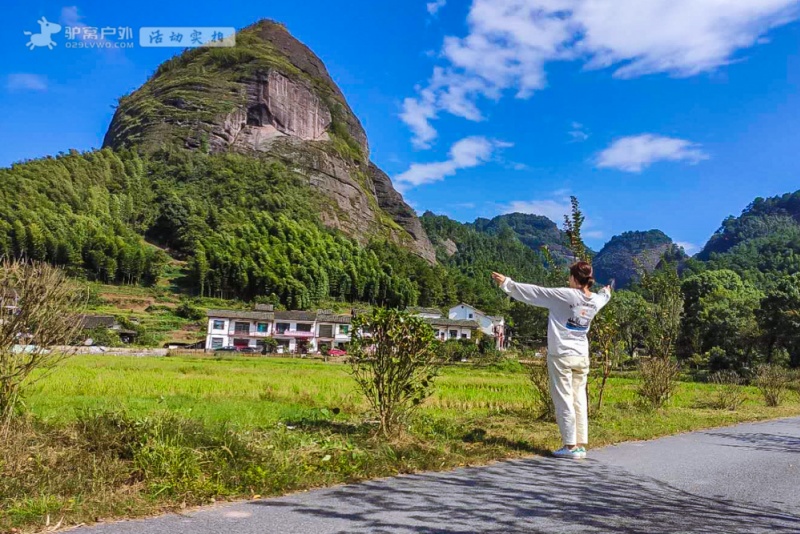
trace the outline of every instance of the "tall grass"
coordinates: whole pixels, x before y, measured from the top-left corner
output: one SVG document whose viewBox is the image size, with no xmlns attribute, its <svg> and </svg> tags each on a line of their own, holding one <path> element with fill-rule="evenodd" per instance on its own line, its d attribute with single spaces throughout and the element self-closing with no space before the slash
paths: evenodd
<svg viewBox="0 0 800 534">
<path fill-rule="evenodd" d="M 512 362 L 488 367 L 457 366 L 444 368 L 432 396 L 423 405 L 404 437 L 388 442 L 373 439 L 375 425 L 365 421 L 366 405 L 357 395 L 346 366 L 302 359 L 181 357 L 143 358 L 84 355 L 75 357 L 35 385 L 26 400 L 28 413 L 0 446 L 0 533 L 16 528 L 33 531 L 63 519 L 62 526 L 104 517 L 133 516 L 223 499 L 279 494 L 288 491 L 419 470 L 437 469 L 547 451 L 560 444 L 556 424 L 540 420 L 525 368 Z M 603 413 L 590 422 L 590 442 L 595 445 L 631 439 L 643 439 L 710 426 L 800 413 L 800 402 L 794 397 L 776 409 L 765 407 L 755 387 L 741 387 L 744 402 L 734 411 L 698 408 L 718 388 L 715 384 L 681 383 L 666 410 L 638 410 L 638 379 L 627 377 L 611 377 Z"/>
</svg>

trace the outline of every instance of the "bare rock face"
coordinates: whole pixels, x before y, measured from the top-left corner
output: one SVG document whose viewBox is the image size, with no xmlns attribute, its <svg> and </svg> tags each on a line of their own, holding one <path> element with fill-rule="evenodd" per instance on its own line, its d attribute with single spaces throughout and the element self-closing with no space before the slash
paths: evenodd
<svg viewBox="0 0 800 534">
<path fill-rule="evenodd" d="M 370 161 L 369 168 L 369 175 L 375 191 L 379 206 L 402 228 L 413 238 L 416 249 L 421 256 L 434 264 L 436 255 L 435 250 L 414 210 L 405 202 L 401 194 L 395 190 L 388 175 Z"/>
<path fill-rule="evenodd" d="M 369 148 L 366 133 L 320 59 L 281 25 L 270 21 L 262 21 L 238 32 L 236 48 L 191 50 L 161 65 L 154 76 L 137 91 L 121 99 L 104 141 L 104 146 L 155 151 L 166 148 L 197 150 L 209 153 L 234 152 L 279 159 L 289 168 L 307 178 L 309 184 L 330 199 L 318 212 L 323 224 L 342 231 L 364 244 L 376 237 L 385 238 L 407 248 L 432 263 L 436 262 L 433 248 L 417 216 L 392 186 L 390 178 L 369 161 Z"/>
<path fill-rule="evenodd" d="M 327 131 L 332 122 L 331 113 L 318 96 L 301 82 L 292 80 L 272 69 L 266 76 L 244 82 L 247 96 L 246 105 L 231 112 L 218 122 L 212 125 L 209 142 L 212 151 L 234 150 L 267 152 L 272 141 L 279 137 L 288 136 L 307 141 L 330 141 Z"/>
<path fill-rule="evenodd" d="M 448 256 L 452 256 L 458 252 L 458 248 L 456 243 L 452 239 L 447 239 L 441 242 L 441 244 L 445 251 Z"/>
</svg>

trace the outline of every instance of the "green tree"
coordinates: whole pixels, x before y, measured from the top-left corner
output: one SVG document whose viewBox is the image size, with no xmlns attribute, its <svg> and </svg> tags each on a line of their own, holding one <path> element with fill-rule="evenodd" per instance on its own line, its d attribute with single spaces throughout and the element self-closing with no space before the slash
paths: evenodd
<svg viewBox="0 0 800 534">
<path fill-rule="evenodd" d="M 738 274 L 729 270 L 708 271 L 686 278 L 681 285 L 685 301 L 680 346 L 680 355 L 685 358 L 708 352 L 715 346 L 727 355 L 727 362 L 718 358 L 714 358 L 715 372 L 721 366 L 725 368 L 734 367 L 738 370 L 752 365 L 756 352 L 759 333 L 755 313 L 759 306 L 762 294 L 751 285 L 742 281 Z"/>
<path fill-rule="evenodd" d="M 800 367 L 800 274 L 796 273 L 781 278 L 774 289 L 767 292 L 756 313 L 763 335 L 764 342 L 767 350 L 768 362 L 772 364 L 776 353 L 783 349 L 789 353 L 791 367 Z"/>
<path fill-rule="evenodd" d="M 646 319 L 646 327 L 643 341 L 649 355 L 656 358 L 669 359 L 675 355 L 675 349 L 680 330 L 683 311 L 683 296 L 679 277 L 675 265 L 665 264 L 652 273 L 642 272 L 639 290 L 648 304 Z"/>
</svg>

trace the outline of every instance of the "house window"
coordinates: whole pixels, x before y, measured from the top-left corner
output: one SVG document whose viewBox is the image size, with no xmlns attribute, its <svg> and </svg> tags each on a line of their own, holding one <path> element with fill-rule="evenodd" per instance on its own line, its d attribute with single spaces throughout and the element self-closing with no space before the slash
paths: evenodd
<svg viewBox="0 0 800 534">
<path fill-rule="evenodd" d="M 235 333 L 241 334 L 244 333 L 249 333 L 250 328 L 250 324 L 247 322 L 236 322 L 235 325 Z"/>
<path fill-rule="evenodd" d="M 332 338 L 333 336 L 333 325 L 325 324 L 319 326 L 319 337 L 324 338 Z"/>
<path fill-rule="evenodd" d="M 234 338 L 233 343 L 234 347 L 246 347 L 249 345 L 249 341 L 246 339 L 238 338 Z"/>
<path fill-rule="evenodd" d="M 473 319 L 473 314 L 471 313 L 469 313 L 469 319 Z"/>
<path fill-rule="evenodd" d="M 312 330 L 312 325 L 310 324 L 297 324 L 297 331 L 300 332 L 311 332 Z"/>
<path fill-rule="evenodd" d="M 453 339 L 454 339 L 458 338 L 458 331 L 456 330 L 450 330 L 449 333 L 450 338 Z"/>
<path fill-rule="evenodd" d="M 290 324 L 288 323 L 277 323 L 276 326 L 276 332 L 279 334 L 283 334 L 288 330 L 290 329 Z"/>
<path fill-rule="evenodd" d="M 213 320 L 212 330 L 223 330 L 225 326 L 225 321 L 223 320 Z"/>
<path fill-rule="evenodd" d="M 461 336 L 462 338 L 463 339 L 468 339 L 468 334 L 464 333 L 463 332 Z"/>
<path fill-rule="evenodd" d="M 257 326 L 257 331 L 260 333 L 266 333 L 269 331 L 269 327 L 268 323 L 258 323 Z"/>
<path fill-rule="evenodd" d="M 345 325 L 339 325 L 339 332 L 340 334 L 345 335 L 349 334 L 349 325 Z"/>
<path fill-rule="evenodd" d="M 224 339 L 220 337 L 212 337 L 211 342 L 211 348 L 214 349 L 218 349 L 223 347 Z"/>
</svg>

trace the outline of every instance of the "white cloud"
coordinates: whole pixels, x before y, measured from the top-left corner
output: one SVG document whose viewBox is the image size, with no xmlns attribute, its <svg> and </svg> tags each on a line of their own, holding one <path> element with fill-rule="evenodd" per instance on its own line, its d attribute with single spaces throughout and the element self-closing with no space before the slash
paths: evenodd
<svg viewBox="0 0 800 534">
<path fill-rule="evenodd" d="M 637 173 L 654 163 L 660 161 L 682 161 L 693 165 L 710 157 L 698 145 L 686 140 L 649 134 L 642 134 L 617 139 L 607 148 L 598 154 L 596 164 L 597 168 L 610 168 Z"/>
<path fill-rule="evenodd" d="M 569 198 L 566 201 L 562 200 L 545 199 L 545 200 L 512 201 L 503 208 L 503 213 L 524 213 L 544 216 L 559 225 L 563 222 L 564 216 L 570 213 L 571 209 Z"/>
<path fill-rule="evenodd" d="M 589 138 L 589 134 L 586 128 L 580 123 L 576 122 L 572 122 L 570 131 L 568 131 L 568 135 L 571 137 L 573 142 L 581 142 L 585 141 Z"/>
<path fill-rule="evenodd" d="M 545 216 L 562 228 L 565 216 L 571 215 L 571 190 L 564 188 L 552 192 L 545 196 L 550 198 L 530 200 L 516 200 L 499 206 L 501 213 L 505 214 L 512 213 L 524 213 Z M 604 231 L 597 228 L 598 224 L 602 227 L 602 222 L 589 217 L 584 214 L 585 218 L 583 223 L 582 234 L 584 238 L 593 239 L 602 239 L 605 235 Z"/>
<path fill-rule="evenodd" d="M 43 76 L 34 74 L 24 73 L 16 73 L 8 75 L 7 83 L 7 89 L 11 91 L 46 91 L 48 87 L 47 79 Z"/>
<path fill-rule="evenodd" d="M 730 63 L 738 51 L 764 42 L 764 36 L 771 29 L 795 20 L 800 13 L 800 0 L 563 0 L 473 0 L 467 17 L 468 33 L 465 37 L 449 36 L 444 39 L 442 54 L 446 64 L 436 68 L 427 85 L 418 89 L 416 98 L 407 99 L 404 109 L 412 107 L 408 101 L 417 100 L 426 113 L 407 113 L 402 116 L 417 137 L 417 144 L 429 143 L 437 136 L 430 123 L 441 110 L 473 121 L 484 118 L 478 106 L 485 99 L 497 100 L 505 92 L 513 90 L 518 98 L 525 98 L 546 86 L 545 66 L 550 61 L 580 60 L 587 69 L 613 68 L 615 77 L 628 78 L 656 73 L 667 73 L 674 76 L 692 76 Z"/>
<path fill-rule="evenodd" d="M 427 163 L 413 163 L 408 170 L 395 177 L 393 181 L 397 189 L 402 193 L 410 188 L 443 180 L 445 177 L 454 175 L 458 170 L 476 167 L 491 160 L 497 150 L 511 146 L 509 143 L 477 136 L 464 138 L 450 146 L 449 157 L 446 161 Z"/>
<path fill-rule="evenodd" d="M 67 6 L 62 8 L 61 13 L 60 20 L 64 25 L 71 26 L 79 26 L 84 27 L 84 25 L 80 22 L 83 17 L 79 14 L 77 6 Z"/>
<path fill-rule="evenodd" d="M 428 13 L 433 16 L 437 14 L 440 9 L 446 5 L 447 0 L 433 0 L 435 1 L 428 2 L 426 6 Z"/>
<path fill-rule="evenodd" d="M 683 241 L 676 241 L 676 244 L 684 249 L 687 254 L 691 255 L 698 251 L 701 247 L 695 244 L 689 242 Z"/>
</svg>

